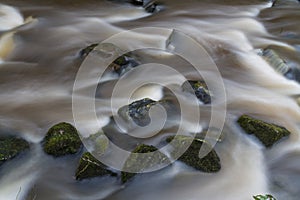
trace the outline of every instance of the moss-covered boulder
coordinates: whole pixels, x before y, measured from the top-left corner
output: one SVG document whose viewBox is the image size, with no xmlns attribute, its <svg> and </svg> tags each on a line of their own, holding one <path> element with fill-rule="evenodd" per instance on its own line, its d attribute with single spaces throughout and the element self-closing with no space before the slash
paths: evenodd
<svg viewBox="0 0 300 200">
<path fill-rule="evenodd" d="M 205 82 L 200 80 L 198 81 L 191 80 L 184 82 L 182 86 L 184 92 L 188 92 L 194 94 L 195 94 L 199 101 L 200 101 L 205 104 L 210 104 L 211 102 L 211 95 Z"/>
<path fill-rule="evenodd" d="M 276 200 L 272 195 L 266 194 L 268 195 L 259 195 L 253 196 L 254 200 Z"/>
<path fill-rule="evenodd" d="M 242 115 L 237 121 L 238 123 L 243 129 L 247 134 L 254 135 L 267 147 L 270 147 L 275 143 L 284 137 L 290 135 L 290 132 L 285 128 L 284 127 L 269 123 L 263 121 L 258 119 L 253 118 L 248 115 Z"/>
<path fill-rule="evenodd" d="M 220 158 L 219 157 L 213 148 L 206 142 L 205 141 L 186 136 L 171 136 L 166 139 L 167 142 L 172 144 L 175 149 L 177 148 L 178 149 L 185 145 L 183 144 L 190 144 L 190 145 L 186 151 L 178 158 L 178 160 L 194 168 L 203 172 L 211 173 L 218 172 L 221 168 Z M 209 153 L 208 154 L 201 158 L 199 156 L 199 152 L 201 147 L 205 149 L 202 150 Z M 172 157 L 176 157 L 177 152 L 175 150 L 171 155 Z"/>
<path fill-rule="evenodd" d="M 44 139 L 43 144 L 43 148 L 46 153 L 52 155 L 56 157 L 63 156 L 69 154 L 74 154 L 78 152 L 81 149 L 82 145 L 79 135 L 75 127 L 74 128 L 71 124 L 64 122 L 57 124 L 50 128 L 47 133 Z"/>
<path fill-rule="evenodd" d="M 0 165 L 9 160 L 14 158 L 27 149 L 29 149 L 29 143 L 23 139 L 12 136 L 0 136 Z"/>
<path fill-rule="evenodd" d="M 156 147 L 149 145 L 142 144 L 138 146 L 133 150 L 131 155 L 129 156 L 124 165 L 123 170 L 121 173 L 121 180 L 123 184 L 133 178 L 136 174 L 137 173 L 130 173 L 132 172 L 143 173 L 145 170 L 153 168 L 156 166 L 165 164 L 170 163 L 170 162 L 167 156 L 160 152 L 158 150 Z M 156 154 L 151 154 L 154 156 L 149 156 L 147 153 L 155 152 L 156 150 Z"/>
<path fill-rule="evenodd" d="M 78 168 L 77 168 L 75 176 L 76 178 L 76 180 L 81 180 L 96 177 L 109 175 L 116 176 L 116 174 L 111 171 L 107 169 L 107 167 L 94 157 L 91 153 L 87 152 L 85 152 L 80 159 Z"/>
</svg>

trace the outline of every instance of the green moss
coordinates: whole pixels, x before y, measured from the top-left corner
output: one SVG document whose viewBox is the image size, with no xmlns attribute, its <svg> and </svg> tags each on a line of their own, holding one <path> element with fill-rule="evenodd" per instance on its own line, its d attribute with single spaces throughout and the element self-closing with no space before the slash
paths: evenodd
<svg viewBox="0 0 300 200">
<path fill-rule="evenodd" d="M 272 195 L 266 194 L 268 195 L 259 195 L 253 196 L 254 200 L 276 200 Z"/>
<path fill-rule="evenodd" d="M 186 136 L 171 136 L 166 139 L 166 140 L 169 144 L 172 140 L 172 143 L 173 147 L 178 149 L 185 145 L 184 144 L 190 144 L 190 145 L 186 151 L 178 158 L 178 160 L 198 170 L 209 173 L 216 172 L 217 172 L 221 169 L 221 165 L 220 160 L 217 154 L 208 143 L 202 140 L 194 139 L 190 137 Z M 199 158 L 199 152 L 201 147 L 205 149 L 204 150 L 209 152 L 205 157 L 201 158 Z M 174 151 L 171 156 L 174 157 L 178 157 L 174 155 L 178 152 Z"/>
<path fill-rule="evenodd" d="M 78 152 L 81 148 L 82 144 L 79 136 L 77 131 L 75 127 L 68 123 L 63 122 L 58 124 L 57 124 L 50 128 L 45 137 L 43 142 L 43 146 L 44 150 L 46 153 L 54 156 L 57 157 L 69 154 L 74 154 Z"/>
<path fill-rule="evenodd" d="M 122 75 L 131 69 L 139 65 L 139 64 L 133 57 L 128 54 L 125 54 L 120 56 L 111 63 L 109 67 L 116 73 L 120 76 Z"/>
<path fill-rule="evenodd" d="M 144 170 L 153 168 L 154 166 L 170 162 L 166 155 L 160 152 L 158 150 L 156 147 L 143 144 L 141 144 L 134 149 L 131 154 L 126 161 L 123 168 L 124 171 L 121 172 L 121 180 L 123 184 L 133 178 L 136 174 L 137 173 L 131 173 L 126 171 L 134 171 L 140 173 L 142 173 Z M 156 152 L 154 151 L 158 151 L 158 153 L 153 155 L 152 157 L 145 153 Z"/>
<path fill-rule="evenodd" d="M 85 139 L 85 144 L 86 144 L 93 149 L 92 153 L 99 155 L 103 155 L 109 146 L 109 140 L 103 132 L 98 132 L 98 133 L 90 135 L 89 137 Z"/>
<path fill-rule="evenodd" d="M 198 81 L 188 80 L 190 81 L 186 81 L 182 86 L 183 90 L 184 91 L 195 94 L 199 101 L 203 102 L 205 104 L 210 104 L 211 102 L 211 95 L 205 82 L 200 80 Z"/>
<path fill-rule="evenodd" d="M 286 128 L 273 124 L 262 121 L 251 117 L 247 115 L 243 115 L 237 120 L 238 124 L 242 127 L 247 134 L 252 134 L 256 136 L 266 147 L 270 147 L 275 143 L 284 137 L 285 137 L 291 134 L 290 133 Z"/>
<path fill-rule="evenodd" d="M 11 136 L 6 136 L 8 137 L 0 137 L 0 165 L 4 163 L 4 162 L 14 158 L 22 152 L 27 149 L 29 149 L 29 143 L 23 139 Z"/>
<path fill-rule="evenodd" d="M 111 175 L 115 176 L 116 174 L 109 170 L 108 170 L 106 166 L 99 161 L 94 157 L 93 157 L 91 153 L 87 152 L 83 154 L 79 162 L 79 165 L 76 171 L 75 178 L 76 176 L 76 180 L 81 180 L 89 178 L 98 177 L 100 176 Z"/>
</svg>

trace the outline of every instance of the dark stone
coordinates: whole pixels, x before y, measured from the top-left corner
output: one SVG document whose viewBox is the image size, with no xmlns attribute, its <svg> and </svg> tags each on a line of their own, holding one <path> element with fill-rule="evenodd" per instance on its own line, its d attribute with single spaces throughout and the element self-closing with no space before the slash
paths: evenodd
<svg viewBox="0 0 300 200">
<path fill-rule="evenodd" d="M 149 157 L 149 155 L 143 155 L 143 154 L 157 151 L 158 150 L 156 147 L 148 145 L 142 144 L 141 144 L 133 150 L 131 155 L 129 156 L 124 165 L 123 170 L 125 170 L 121 172 L 121 179 L 122 183 L 124 183 L 132 179 L 136 174 L 137 173 L 131 173 L 126 171 L 133 171 L 141 173 L 146 169 L 150 169 L 156 165 L 165 164 L 170 162 L 167 156 L 160 152 L 159 152 L 152 157 Z"/>
<path fill-rule="evenodd" d="M 149 13 L 153 13 L 158 10 L 157 9 L 158 4 L 155 2 L 153 1 L 149 3 L 144 6 L 145 11 Z"/>
<path fill-rule="evenodd" d="M 196 81 L 191 80 L 187 81 L 182 85 L 183 91 L 195 94 L 198 99 L 205 104 L 210 104 L 211 102 L 211 96 L 207 86 L 205 82 L 203 81 Z"/>
<path fill-rule="evenodd" d="M 56 157 L 63 156 L 69 154 L 74 154 L 78 152 L 81 148 L 82 147 L 82 143 L 75 127 L 74 128 L 71 124 L 64 122 L 57 124 L 50 128 L 47 133 L 44 139 L 43 144 L 44 151 L 48 154 L 52 155 Z"/>
<path fill-rule="evenodd" d="M 109 170 L 108 170 L 106 166 L 99 161 L 94 157 L 93 157 L 91 153 L 87 152 L 85 152 L 82 156 L 79 162 L 79 165 L 76 171 L 75 178 L 76 176 L 76 180 L 81 180 L 96 177 L 108 175 L 116 176 L 116 174 Z"/>
<path fill-rule="evenodd" d="M 276 200 L 272 195 L 266 194 L 268 195 L 259 195 L 253 196 L 254 200 Z"/>
<path fill-rule="evenodd" d="M 139 65 L 139 64 L 135 59 L 130 56 L 125 54 L 119 57 L 115 60 L 113 62 L 109 67 L 116 73 L 120 76 L 124 74 L 131 69 Z"/>
<path fill-rule="evenodd" d="M 29 143 L 23 139 L 12 136 L 0 136 L 0 165 L 7 161 L 12 159 L 19 155 L 19 154 L 27 149 L 29 149 Z"/>
<path fill-rule="evenodd" d="M 285 60 L 280 57 L 275 50 L 267 48 L 260 53 L 260 54 L 269 64 L 272 68 L 279 73 L 284 76 L 288 79 L 293 80 L 299 83 L 300 83 L 300 70 L 295 64 L 290 61 Z"/>
<path fill-rule="evenodd" d="M 286 128 L 273 124 L 265 122 L 264 121 L 253 118 L 247 115 L 243 115 L 237 120 L 238 124 L 242 127 L 247 134 L 254 135 L 267 147 L 270 147 L 278 141 L 284 137 L 285 137 L 291 134 L 290 133 Z"/>
<path fill-rule="evenodd" d="M 143 6 L 144 2 L 144 0 L 131 0 L 131 3 L 134 5 L 139 6 Z"/>
<path fill-rule="evenodd" d="M 96 46 L 99 46 L 97 45 L 99 44 L 96 43 L 92 44 L 81 50 L 80 53 L 79 52 L 81 58 L 83 58 L 87 57 L 90 52 L 93 51 Z"/>
<path fill-rule="evenodd" d="M 187 150 L 178 158 L 178 160 L 192 167 L 197 170 L 199 170 L 203 172 L 210 173 L 218 172 L 221 168 L 220 158 L 219 158 L 217 154 L 208 143 L 202 140 L 194 139 L 190 137 L 186 136 L 172 136 L 165 139 L 168 143 L 172 142 L 174 149 L 179 149 L 187 143 L 191 143 Z M 208 151 L 208 154 L 202 158 L 199 158 L 199 152 L 201 147 Z M 171 154 L 171 156 L 172 156 L 176 155 L 176 151 Z"/>
<path fill-rule="evenodd" d="M 134 123 L 140 126 L 144 126 L 148 125 L 151 121 L 149 114 L 149 111 L 151 107 L 152 106 L 156 104 L 157 104 L 157 102 L 153 100 L 148 98 L 146 98 L 133 102 L 127 106 L 122 107 L 118 112 L 120 116 L 127 120 L 130 118 L 134 121 Z"/>
</svg>

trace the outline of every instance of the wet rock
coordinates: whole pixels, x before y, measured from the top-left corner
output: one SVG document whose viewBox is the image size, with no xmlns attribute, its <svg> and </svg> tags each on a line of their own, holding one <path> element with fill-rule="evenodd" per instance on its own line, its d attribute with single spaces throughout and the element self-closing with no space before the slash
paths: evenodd
<svg viewBox="0 0 300 200">
<path fill-rule="evenodd" d="M 95 47 L 99 45 L 97 43 L 93 43 L 95 44 L 92 44 L 81 50 L 80 53 L 79 52 L 81 58 L 83 58 L 87 57 L 90 52 L 94 50 L 94 48 L 97 48 Z"/>
<path fill-rule="evenodd" d="M 162 154 L 164 153 L 159 152 L 157 148 L 153 146 L 142 144 L 141 144 L 133 150 L 131 155 L 129 156 L 124 165 L 123 170 L 121 173 L 121 180 L 123 184 L 133 178 L 136 174 L 137 173 L 132 173 L 126 171 L 134 171 L 140 173 L 141 173 L 147 169 L 150 169 L 158 165 L 165 164 L 169 163 L 170 162 L 166 155 Z M 150 156 L 144 153 L 156 152 L 154 151 L 158 152 L 149 157 Z"/>
<path fill-rule="evenodd" d="M 253 196 L 254 200 L 276 200 L 272 195 L 266 194 L 268 195 L 259 195 Z"/>
<path fill-rule="evenodd" d="M 0 165 L 7 161 L 12 159 L 19 155 L 19 154 L 27 149 L 29 149 L 29 143 L 23 139 L 12 136 L 0 136 Z"/>
<path fill-rule="evenodd" d="M 128 120 L 130 117 L 137 125 L 141 126 L 145 126 L 148 125 L 151 121 L 149 114 L 149 111 L 151 107 L 152 106 L 156 104 L 157 104 L 157 102 L 149 98 L 146 98 L 133 102 L 127 106 L 123 107 L 118 111 L 119 115 Z"/>
<path fill-rule="evenodd" d="M 272 7 L 283 6 L 299 6 L 299 0 L 274 0 L 272 6 Z"/>
<path fill-rule="evenodd" d="M 192 167 L 197 170 L 208 173 L 213 173 L 218 172 L 221 168 L 220 158 L 219 157 L 213 148 L 206 142 L 202 140 L 194 139 L 190 137 L 186 136 L 172 136 L 165 139 L 168 143 L 172 142 L 173 148 L 178 149 L 183 146 L 183 144 L 188 142 L 191 143 L 189 147 L 178 159 L 180 161 Z M 199 152 L 201 147 L 205 149 L 204 150 L 208 152 L 208 154 L 202 158 L 199 158 Z M 176 150 L 172 155 L 176 154 Z"/>
<path fill-rule="evenodd" d="M 98 133 L 90 135 L 89 137 L 84 139 L 85 146 L 88 147 L 89 151 L 92 149 L 94 154 L 100 155 L 104 154 L 107 149 L 109 146 L 109 140 L 103 132 L 98 132 Z"/>
<path fill-rule="evenodd" d="M 44 151 L 48 154 L 52 155 L 56 157 L 63 156 L 69 154 L 74 154 L 78 152 L 81 148 L 82 147 L 82 143 L 75 127 L 74 128 L 71 124 L 64 122 L 57 124 L 50 128 L 47 133 L 44 139 L 43 144 Z"/>
<path fill-rule="evenodd" d="M 211 95 L 205 82 L 203 81 L 198 81 L 190 80 L 188 81 L 187 81 L 182 85 L 183 91 L 191 93 L 196 95 L 196 96 L 199 100 L 205 104 L 210 104 L 211 102 Z"/>
<path fill-rule="evenodd" d="M 278 141 L 284 137 L 285 137 L 291 134 L 290 133 L 286 128 L 273 124 L 265 122 L 264 121 L 253 118 L 247 115 L 243 115 L 237 120 L 238 124 L 242 127 L 247 134 L 254 135 L 267 147 L 270 147 Z"/>
<path fill-rule="evenodd" d="M 280 57 L 274 50 L 267 48 L 265 49 L 260 51 L 258 54 L 262 56 L 270 65 L 270 66 L 274 68 L 274 70 L 286 77 L 287 79 L 294 80 L 300 83 L 300 69 L 294 66 L 295 67 L 290 67 L 293 65 L 290 62 L 288 66 L 288 62 Z"/>
<path fill-rule="evenodd" d="M 99 45 L 99 46 L 98 50 L 103 54 L 106 56 L 110 56 L 114 54 L 121 55 L 116 59 L 109 65 L 109 69 L 120 76 L 124 74 L 130 70 L 131 69 L 139 65 L 140 64 L 134 56 L 130 54 L 123 54 L 122 50 L 116 46 L 112 44 L 100 44 L 95 43 L 90 45 L 83 49 L 79 53 L 81 58 L 86 58 L 91 51 L 92 51 Z"/>
<path fill-rule="evenodd" d="M 149 13 L 153 13 L 158 11 L 158 5 L 155 1 L 151 1 L 146 4 L 144 6 L 145 11 Z"/>
<path fill-rule="evenodd" d="M 131 0 L 131 2 L 133 5 L 142 6 L 144 5 L 144 0 Z"/>
<path fill-rule="evenodd" d="M 96 177 L 109 175 L 113 176 L 117 176 L 115 175 L 117 174 L 107 169 L 107 167 L 94 157 L 93 156 L 91 153 L 87 152 L 85 152 L 80 159 L 78 168 L 77 168 L 75 176 L 76 180 L 81 180 Z"/>
<path fill-rule="evenodd" d="M 139 65 L 139 63 L 132 57 L 126 54 L 117 58 L 109 67 L 111 69 L 120 76 L 124 74 L 133 68 Z"/>
</svg>

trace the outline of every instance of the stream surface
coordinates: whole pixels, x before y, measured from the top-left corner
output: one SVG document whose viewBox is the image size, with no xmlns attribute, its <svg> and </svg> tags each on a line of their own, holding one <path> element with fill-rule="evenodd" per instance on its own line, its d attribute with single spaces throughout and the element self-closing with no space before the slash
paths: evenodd
<svg viewBox="0 0 300 200">
<path fill-rule="evenodd" d="M 102 199 L 113 200 L 139 199 L 144 200 L 197 200 L 201 199 L 222 200 L 251 200 L 253 195 L 270 193 L 280 200 L 300 200 L 300 108 L 296 101 L 300 96 L 300 85 L 298 81 L 288 79 L 278 72 L 256 52 L 260 49 L 273 48 L 291 67 L 300 68 L 300 3 L 296 1 L 278 1 L 273 8 L 271 2 L 260 0 L 249 1 L 227 0 L 161 0 L 156 12 L 148 13 L 142 8 L 125 2 L 97 0 L 74 1 L 5 0 L 1 0 L 0 13 L 0 134 L 11 133 L 18 135 L 32 143 L 30 151 L 2 165 L 0 169 L 0 200 L 98 200 Z M 222 169 L 217 173 L 208 174 L 197 171 L 179 162 L 155 172 L 138 176 L 129 184 L 122 186 L 116 177 L 101 177 L 76 182 L 74 175 L 80 156 L 79 154 L 57 158 L 44 154 L 40 143 L 51 126 L 59 122 L 64 121 L 74 124 L 72 109 L 72 96 L 75 79 L 83 60 L 80 56 L 80 51 L 92 43 L 99 43 L 122 31 L 144 27 L 156 27 L 178 30 L 188 35 L 203 46 L 215 63 L 222 78 L 226 94 L 226 99 L 217 93 L 213 93 L 217 103 L 225 103 L 227 108 L 222 140 L 216 144 L 215 149 L 221 160 Z M 265 148 L 255 137 L 245 134 L 235 121 L 243 114 L 248 114 L 272 123 L 286 127 L 291 133 L 289 137 L 276 144 L 271 148 Z M 152 50 L 146 50 L 139 53 L 140 59 L 146 62 L 155 62 L 170 66 L 186 77 L 193 78 L 194 71 L 188 62 L 168 53 Z M 95 104 L 100 123 L 106 125 L 113 110 L 117 111 L 119 107 L 111 108 L 110 99 L 113 83 L 106 82 L 96 94 Z M 134 93 L 131 101 L 147 97 L 158 100 L 164 96 L 164 87 L 154 84 L 142 87 Z M 141 36 L 143 40 L 132 38 L 126 43 L 129 50 L 133 45 L 142 48 L 153 41 L 163 45 L 168 38 L 168 34 L 164 33 L 153 35 L 149 33 Z M 131 79 L 142 80 L 151 72 L 141 67 L 124 78 L 130 86 Z M 208 125 L 210 118 L 208 106 L 201 105 L 201 129 L 205 129 Z M 77 128 L 84 131 L 86 127 L 97 127 L 88 116 Z M 220 84 L 212 78 L 216 75 L 213 71 L 203 70 L 203 74 L 209 76 L 211 84 Z M 175 75 L 167 77 L 162 74 L 160 78 L 167 83 L 181 78 Z M 195 125 L 187 119 L 184 121 L 187 131 L 192 131 Z M 172 127 L 150 142 L 156 143 L 165 133 L 172 134 Z M 93 84 L 87 77 L 85 84 L 87 88 Z M 170 123 L 177 123 L 179 119 L 175 117 Z M 92 133 L 81 131 L 84 136 Z M 81 98 L 92 98 L 83 94 Z M 194 59 L 202 59 L 195 54 Z M 129 91 L 120 90 L 125 94 Z M 83 117 L 86 111 L 82 109 Z"/>
</svg>

